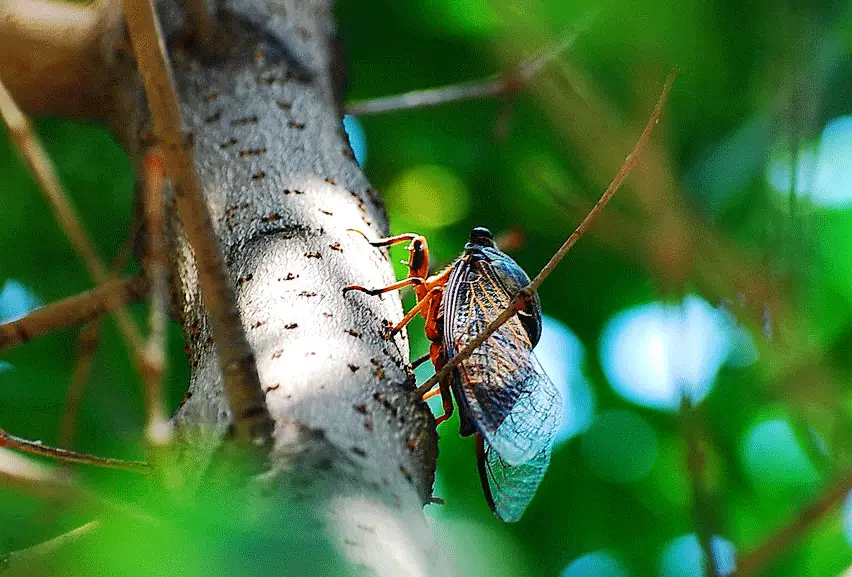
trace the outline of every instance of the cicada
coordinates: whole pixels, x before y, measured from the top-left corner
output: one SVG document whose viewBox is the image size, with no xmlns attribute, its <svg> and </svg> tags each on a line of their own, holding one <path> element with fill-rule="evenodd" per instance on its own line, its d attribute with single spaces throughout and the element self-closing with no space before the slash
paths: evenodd
<svg viewBox="0 0 852 577">
<path fill-rule="evenodd" d="M 531 500 L 548 466 L 554 438 L 562 413 L 562 396 L 542 369 L 532 351 L 541 336 L 541 308 L 537 293 L 524 301 L 523 307 L 482 344 L 425 398 L 441 392 L 444 413 L 437 418 L 438 425 L 453 414 L 453 395 L 460 414 L 460 435 L 476 435 L 478 469 L 485 498 L 495 515 L 505 521 L 518 521 Z M 349 285 L 344 291 L 356 290 L 374 295 L 412 285 L 418 302 L 389 333 L 396 334 L 417 314 L 424 316 L 426 334 L 431 343 L 429 357 L 437 371 L 506 308 L 518 292 L 529 283 L 529 278 L 518 264 L 498 248 L 493 236 L 487 228 L 473 228 L 462 255 L 442 271 L 430 276 L 427 240 L 421 235 L 405 234 L 370 242 L 379 248 L 409 241 L 408 278 L 378 290 Z"/>
</svg>

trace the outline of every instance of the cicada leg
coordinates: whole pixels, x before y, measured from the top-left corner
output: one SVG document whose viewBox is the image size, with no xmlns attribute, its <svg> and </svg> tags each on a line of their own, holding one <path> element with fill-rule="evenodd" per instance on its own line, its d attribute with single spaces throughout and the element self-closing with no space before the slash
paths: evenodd
<svg viewBox="0 0 852 577">
<path fill-rule="evenodd" d="M 424 295 L 418 301 L 408 312 L 399 323 L 390 330 L 389 334 L 389 338 L 395 336 L 403 328 L 419 313 L 433 302 L 433 299 L 440 295 L 443 290 L 442 286 L 432 288 Z"/>
<path fill-rule="evenodd" d="M 426 282 L 424 278 L 418 277 L 409 277 L 386 287 L 375 289 L 369 289 L 359 285 L 353 285 L 347 286 L 342 289 L 344 293 L 351 291 L 356 291 L 363 292 L 371 296 L 375 296 L 411 285 L 419 285 Z"/>
</svg>

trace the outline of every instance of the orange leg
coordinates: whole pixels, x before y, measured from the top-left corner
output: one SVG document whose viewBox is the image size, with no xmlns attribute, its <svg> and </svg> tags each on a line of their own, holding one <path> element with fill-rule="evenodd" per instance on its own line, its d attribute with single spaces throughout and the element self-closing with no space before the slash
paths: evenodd
<svg viewBox="0 0 852 577">
<path fill-rule="evenodd" d="M 349 228 L 348 231 L 356 232 L 365 238 L 368 242 L 370 244 L 375 247 L 386 247 L 408 241 L 412 241 L 418 238 L 424 238 L 423 236 L 415 233 L 406 233 L 390 237 L 379 239 L 375 241 L 370 241 L 368 237 L 360 230 Z"/>
<path fill-rule="evenodd" d="M 433 298 L 443 292 L 443 287 L 433 287 L 412 307 L 399 323 L 390 330 L 389 338 L 394 336 L 414 318 L 423 309 L 431 303 Z"/>
<path fill-rule="evenodd" d="M 343 292 L 356 291 L 363 292 L 371 296 L 375 296 L 387 292 L 395 290 L 411 285 L 419 285 L 425 283 L 425 279 L 418 277 L 410 277 L 397 282 L 389 286 L 377 289 L 369 289 L 359 285 L 352 285 L 342 288 Z"/>
<path fill-rule="evenodd" d="M 445 381 L 441 381 L 438 389 L 440 392 L 442 399 L 442 404 L 444 412 L 442 415 L 436 418 L 436 427 L 451 417 L 454 411 L 454 407 L 451 393 L 448 385 Z"/>
</svg>

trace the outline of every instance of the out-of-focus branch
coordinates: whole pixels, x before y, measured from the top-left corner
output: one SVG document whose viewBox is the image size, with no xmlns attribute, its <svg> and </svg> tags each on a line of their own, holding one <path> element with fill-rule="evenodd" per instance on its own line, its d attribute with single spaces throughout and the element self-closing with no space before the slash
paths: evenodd
<svg viewBox="0 0 852 577">
<path fill-rule="evenodd" d="M 99 0 L 87 5 L 47 0 L 4 0 L 0 5 L 0 78 L 5 79 L 8 89 L 22 108 L 31 114 L 60 114 L 77 117 L 105 118 L 109 113 L 107 103 L 117 80 L 113 57 L 113 46 L 121 33 L 121 14 L 116 0 Z"/>
<path fill-rule="evenodd" d="M 811 503 L 803 508 L 792 520 L 777 530 L 762 543 L 739 559 L 737 565 L 737 570 L 731 577 L 744 577 L 757 574 L 764 569 L 774 560 L 780 556 L 802 537 L 811 527 L 815 523 L 836 509 L 852 489 L 852 473 L 846 473 L 831 485 L 816 499 Z"/>
<path fill-rule="evenodd" d="M 150 288 L 149 293 L 149 332 L 144 351 L 145 369 L 143 376 L 145 384 L 147 415 L 147 435 L 151 445 L 164 445 L 170 442 L 172 435 L 172 428 L 169 422 L 163 402 L 162 380 L 165 369 L 166 330 L 169 292 L 168 281 L 168 269 L 166 261 L 164 203 L 165 178 L 163 160 L 159 150 L 154 149 L 146 156 L 145 207 L 146 229 L 148 233 L 147 253 L 144 262 Z"/>
<path fill-rule="evenodd" d="M 413 91 L 397 95 L 353 102 L 345 105 L 345 113 L 353 115 L 371 115 L 404 110 L 437 106 L 453 102 L 495 97 L 512 94 L 518 91 L 549 63 L 571 47 L 580 33 L 578 29 L 566 35 L 561 41 L 535 57 L 528 59 L 511 72 L 482 79 L 430 89 Z"/>
<path fill-rule="evenodd" d="M 209 213 L 196 176 L 192 141 L 184 132 L 171 71 L 166 55 L 161 32 L 151 0 L 124 0 L 124 9 L 139 68 L 144 84 L 156 136 L 164 151 L 168 175 L 175 187 L 175 198 L 181 220 L 194 255 L 201 291 L 207 310 L 213 338 L 224 376 L 225 391 L 231 411 L 234 440 L 253 445 L 271 446 L 274 423 L 267 408 L 254 357 L 242 326 L 233 291 L 228 279 Z"/>
<path fill-rule="evenodd" d="M 12 552 L 4 557 L 0 557 L 0 570 L 5 576 L 24 575 L 37 575 L 53 573 L 57 568 L 57 562 L 69 553 L 79 550 L 82 540 L 99 529 L 102 524 L 98 521 L 92 521 L 75 529 L 40 544 L 21 550 Z"/>
<path fill-rule="evenodd" d="M 115 280 L 91 290 L 35 310 L 20 319 L 0 324 L 0 351 L 26 342 L 36 337 L 92 319 L 107 312 L 105 304 L 108 293 L 114 299 L 123 304 L 129 304 L 141 300 L 145 295 L 147 283 L 143 277 L 130 277 L 122 279 Z"/>
<path fill-rule="evenodd" d="M 0 428 L 0 447 L 18 450 L 31 454 L 52 458 L 60 461 L 77 463 L 136 472 L 144 472 L 148 470 L 148 464 L 143 462 L 129 461 L 119 459 L 99 457 L 59 448 L 47 446 L 38 441 L 30 441 L 10 434 Z"/>
</svg>

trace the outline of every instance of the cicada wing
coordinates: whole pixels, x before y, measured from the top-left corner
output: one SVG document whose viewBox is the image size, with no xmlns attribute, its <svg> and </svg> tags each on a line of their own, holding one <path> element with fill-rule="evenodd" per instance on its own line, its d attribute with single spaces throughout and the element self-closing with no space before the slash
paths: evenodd
<svg viewBox="0 0 852 577">
<path fill-rule="evenodd" d="M 540 451 L 529 460 L 515 465 L 510 464 L 504 460 L 496 450 L 480 437 L 478 441 L 478 466 L 483 489 L 490 507 L 496 516 L 505 522 L 514 522 L 520 519 L 533 497 L 544 475 L 550 460 L 550 446 Z"/>
<path fill-rule="evenodd" d="M 532 353 L 531 340 L 520 319 L 514 315 L 459 365 L 454 378 L 457 396 L 477 430 L 507 464 L 516 465 L 527 463 L 544 450 L 549 451 L 562 414 L 562 401 L 560 393 L 547 376 Z M 502 284 L 499 272 L 483 259 L 462 260 L 451 275 L 445 290 L 444 344 L 449 359 L 479 333 L 510 304 L 511 296 Z"/>
</svg>

